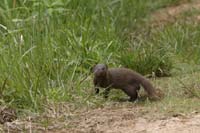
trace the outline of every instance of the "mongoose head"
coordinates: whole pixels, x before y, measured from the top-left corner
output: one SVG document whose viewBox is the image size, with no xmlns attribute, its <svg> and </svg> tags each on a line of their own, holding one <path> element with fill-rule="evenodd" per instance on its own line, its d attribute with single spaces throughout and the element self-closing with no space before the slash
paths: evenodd
<svg viewBox="0 0 200 133">
<path fill-rule="evenodd" d="M 103 77 L 106 76 L 108 68 L 107 65 L 103 64 L 99 64 L 95 65 L 92 69 L 92 73 L 93 72 L 95 76 L 99 77 Z"/>
</svg>

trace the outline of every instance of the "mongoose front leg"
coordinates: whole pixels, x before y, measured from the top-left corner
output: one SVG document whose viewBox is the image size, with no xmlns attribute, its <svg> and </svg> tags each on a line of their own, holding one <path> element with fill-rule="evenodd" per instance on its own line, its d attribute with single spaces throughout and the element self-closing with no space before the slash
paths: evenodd
<svg viewBox="0 0 200 133">
<path fill-rule="evenodd" d="M 99 85 L 96 79 L 95 78 L 93 82 L 94 84 L 95 95 L 96 94 L 100 93 L 99 92 Z"/>
</svg>

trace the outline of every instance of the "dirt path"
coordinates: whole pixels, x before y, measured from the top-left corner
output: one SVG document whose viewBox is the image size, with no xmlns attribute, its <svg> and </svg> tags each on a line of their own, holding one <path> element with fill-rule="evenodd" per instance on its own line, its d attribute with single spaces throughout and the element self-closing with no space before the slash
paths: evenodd
<svg viewBox="0 0 200 133">
<path fill-rule="evenodd" d="M 23 121 L 21 120 L 17 120 L 11 123 L 4 123 L 4 129 L 0 128 L 0 132 L 7 132 L 11 133 L 20 132 L 34 132 L 41 133 L 45 132 L 52 133 L 192 133 L 198 133 L 200 130 L 200 114 L 196 112 L 189 114 L 191 115 L 178 114 L 168 115 L 163 115 L 159 113 L 154 109 L 150 112 L 146 110 L 147 107 L 140 106 L 136 105 L 123 105 L 121 106 L 109 106 L 101 108 L 91 110 L 91 109 L 79 112 L 75 112 L 71 114 L 65 113 L 61 113 L 59 117 L 53 116 L 55 117 L 48 117 L 48 119 L 44 120 L 44 117 L 41 117 L 35 121 L 36 119 L 31 118 L 27 120 Z M 47 120 L 49 121 L 48 126 L 44 126 L 47 124 Z"/>
<path fill-rule="evenodd" d="M 71 129 L 70 132 L 78 132 L 87 133 L 91 132 L 96 133 L 136 133 L 136 132 L 141 133 L 190 133 L 198 133 L 200 130 L 200 114 L 194 114 L 190 116 L 180 115 L 175 115 L 174 117 L 168 118 L 152 118 L 149 113 L 143 117 L 137 117 L 138 113 L 141 109 L 127 108 L 122 108 L 120 109 L 111 110 L 109 109 L 99 109 L 88 112 L 82 114 L 78 121 L 74 122 L 74 128 Z"/>
</svg>

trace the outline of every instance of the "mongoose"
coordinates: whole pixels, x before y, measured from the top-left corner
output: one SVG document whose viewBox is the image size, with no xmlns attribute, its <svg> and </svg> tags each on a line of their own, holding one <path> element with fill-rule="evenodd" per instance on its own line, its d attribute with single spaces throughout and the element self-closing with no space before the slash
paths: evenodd
<svg viewBox="0 0 200 133">
<path fill-rule="evenodd" d="M 107 98 L 110 90 L 111 88 L 120 89 L 125 92 L 129 97 L 130 95 L 130 101 L 135 101 L 138 97 L 138 92 L 140 88 L 140 85 L 143 86 L 143 87 L 148 94 L 149 98 L 155 100 L 159 99 L 158 98 L 156 94 L 156 91 L 150 82 L 145 77 L 138 73 L 130 69 L 124 68 L 110 68 L 108 69 L 107 65 L 103 64 L 96 64 L 92 69 L 93 74 L 94 72 L 94 80 L 93 80 L 95 88 L 95 92 L 96 94 L 99 93 L 99 87 L 106 88 L 104 94 L 105 98 Z"/>
</svg>

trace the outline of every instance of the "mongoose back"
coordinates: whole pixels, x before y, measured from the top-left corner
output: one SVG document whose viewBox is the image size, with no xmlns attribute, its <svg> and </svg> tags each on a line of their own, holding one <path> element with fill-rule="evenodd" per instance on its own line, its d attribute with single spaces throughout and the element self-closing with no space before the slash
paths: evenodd
<svg viewBox="0 0 200 133">
<path fill-rule="evenodd" d="M 106 88 L 104 94 L 105 98 L 107 98 L 110 90 L 111 88 L 120 89 L 125 92 L 129 97 L 130 95 L 130 100 L 133 101 L 137 99 L 138 97 L 138 92 L 140 88 L 140 86 L 144 86 L 143 87 L 148 94 L 149 98 L 155 100 L 159 97 L 156 96 L 156 92 L 154 88 L 150 82 L 145 77 L 138 73 L 132 70 L 125 68 L 110 68 L 108 69 L 107 65 L 103 64 L 98 64 L 93 67 L 92 71 L 94 74 L 94 78 L 93 83 L 94 81 L 95 90 L 96 94 L 99 93 L 99 87 Z"/>
</svg>

